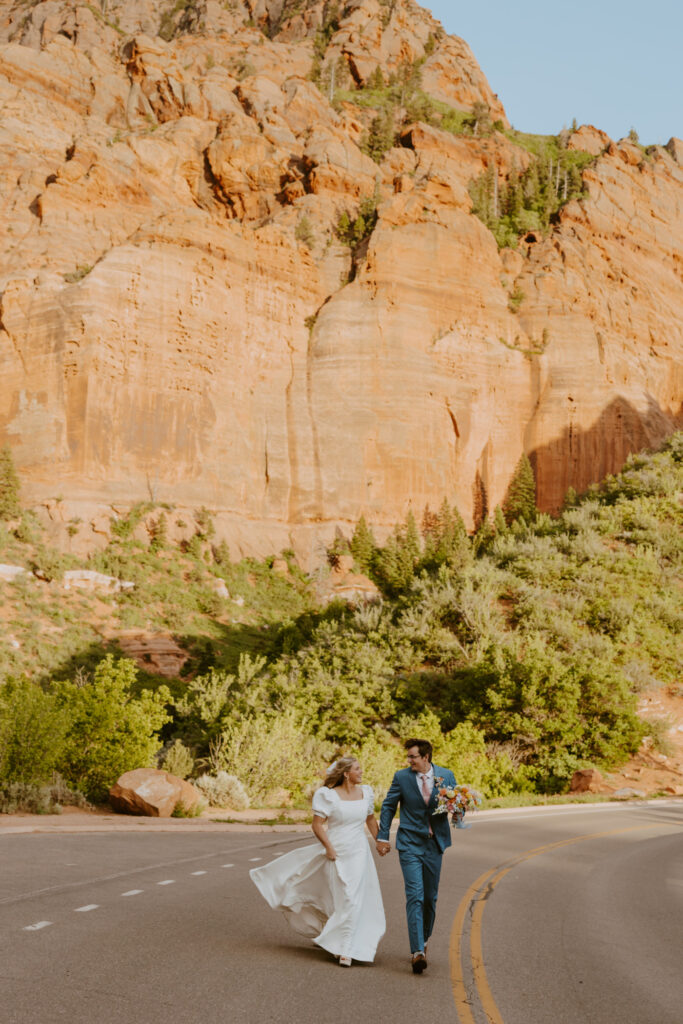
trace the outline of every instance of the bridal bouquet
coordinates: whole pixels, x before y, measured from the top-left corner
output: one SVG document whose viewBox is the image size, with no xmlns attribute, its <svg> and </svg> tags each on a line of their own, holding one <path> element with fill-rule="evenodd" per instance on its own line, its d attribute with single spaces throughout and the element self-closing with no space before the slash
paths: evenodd
<svg viewBox="0 0 683 1024">
<path fill-rule="evenodd" d="M 476 809 L 481 806 L 482 799 L 480 794 L 467 784 L 457 785 L 453 787 L 443 787 L 443 779 L 438 777 L 435 781 L 438 801 L 434 814 L 450 813 L 453 826 L 457 828 L 467 828 L 463 821 L 466 811 Z"/>
</svg>

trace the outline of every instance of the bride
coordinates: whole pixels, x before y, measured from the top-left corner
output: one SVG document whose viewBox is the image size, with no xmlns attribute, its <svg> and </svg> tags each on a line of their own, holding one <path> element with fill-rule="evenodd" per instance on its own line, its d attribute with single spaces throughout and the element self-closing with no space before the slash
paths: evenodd
<svg viewBox="0 0 683 1024">
<path fill-rule="evenodd" d="M 250 876 L 270 906 L 283 911 L 294 929 L 337 957 L 342 966 L 350 966 L 353 960 L 373 962 L 378 943 L 385 931 L 385 916 L 376 868 L 364 831 L 365 824 L 374 840 L 379 828 L 374 813 L 374 799 L 372 787 L 362 784 L 362 769 L 355 758 L 341 757 L 328 769 L 325 784 L 314 793 L 312 830 L 318 842 L 292 851 L 263 866 L 250 870 Z"/>
</svg>

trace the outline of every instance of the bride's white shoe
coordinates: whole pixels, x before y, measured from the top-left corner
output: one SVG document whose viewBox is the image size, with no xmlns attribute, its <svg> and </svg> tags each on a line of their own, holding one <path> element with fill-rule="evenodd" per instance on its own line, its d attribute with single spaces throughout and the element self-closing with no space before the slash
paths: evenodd
<svg viewBox="0 0 683 1024">
<path fill-rule="evenodd" d="M 350 967 L 352 964 L 352 958 L 347 956 L 339 956 L 339 964 L 344 967 Z"/>
</svg>

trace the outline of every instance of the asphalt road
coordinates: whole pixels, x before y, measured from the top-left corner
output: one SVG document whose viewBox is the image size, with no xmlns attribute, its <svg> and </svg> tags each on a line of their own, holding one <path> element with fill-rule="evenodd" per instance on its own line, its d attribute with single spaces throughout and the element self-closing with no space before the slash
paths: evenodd
<svg viewBox="0 0 683 1024">
<path fill-rule="evenodd" d="M 478 1024 L 683 1024 L 683 804 L 673 801 L 644 806 L 597 805 L 571 810 L 487 812 L 471 817 L 473 828 L 458 833 L 444 863 L 437 926 L 430 947 L 430 968 L 419 978 L 410 973 L 400 872 L 395 852 L 378 864 L 389 926 L 374 964 L 341 969 L 330 956 L 292 932 L 282 917 L 269 909 L 248 878 L 248 869 L 310 840 L 307 834 L 105 833 L 0 836 L 0 1021 L 4 1024 L 272 1024 L 331 1024 L 368 1020 L 399 1024 L 436 1021 Z"/>
</svg>

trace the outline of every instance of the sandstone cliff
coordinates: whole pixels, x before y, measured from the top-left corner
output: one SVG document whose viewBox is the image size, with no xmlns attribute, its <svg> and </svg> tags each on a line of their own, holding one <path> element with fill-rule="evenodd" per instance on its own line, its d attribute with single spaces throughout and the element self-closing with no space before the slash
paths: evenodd
<svg viewBox="0 0 683 1024">
<path fill-rule="evenodd" d="M 567 144 L 596 155 L 584 174 L 585 197 L 564 205 L 549 233 L 528 232 L 516 251 L 498 249 L 492 233 L 472 213 L 467 184 L 489 166 L 500 182 L 531 159 L 508 132 L 505 113 L 464 41 L 452 36 L 411 0 L 352 0 L 345 4 L 280 0 L 102 1 L 102 6 L 54 0 L 28 4 L 0 5 L 0 204 L 0 442 L 12 445 L 27 501 L 49 511 L 56 536 L 80 518 L 78 543 L 86 549 L 112 508 L 143 499 L 216 510 L 216 526 L 236 553 L 266 553 L 289 545 L 308 555 L 340 524 L 349 527 L 362 513 L 380 529 L 449 496 L 471 524 L 482 499 L 489 510 L 501 502 L 521 451 L 533 457 L 541 508 L 556 508 L 570 484 L 578 489 L 620 467 L 626 455 L 669 434 L 681 414 L 683 178 L 680 142 L 648 151 L 583 127 Z M 377 110 L 359 101 L 373 81 L 399 77 L 418 61 L 423 90 L 456 118 L 479 104 L 501 130 L 465 135 L 415 121 L 376 163 L 361 146 Z M 370 195 L 377 206 L 374 230 L 357 246 L 344 245 L 337 228 L 343 213 L 353 220 Z"/>
</svg>

